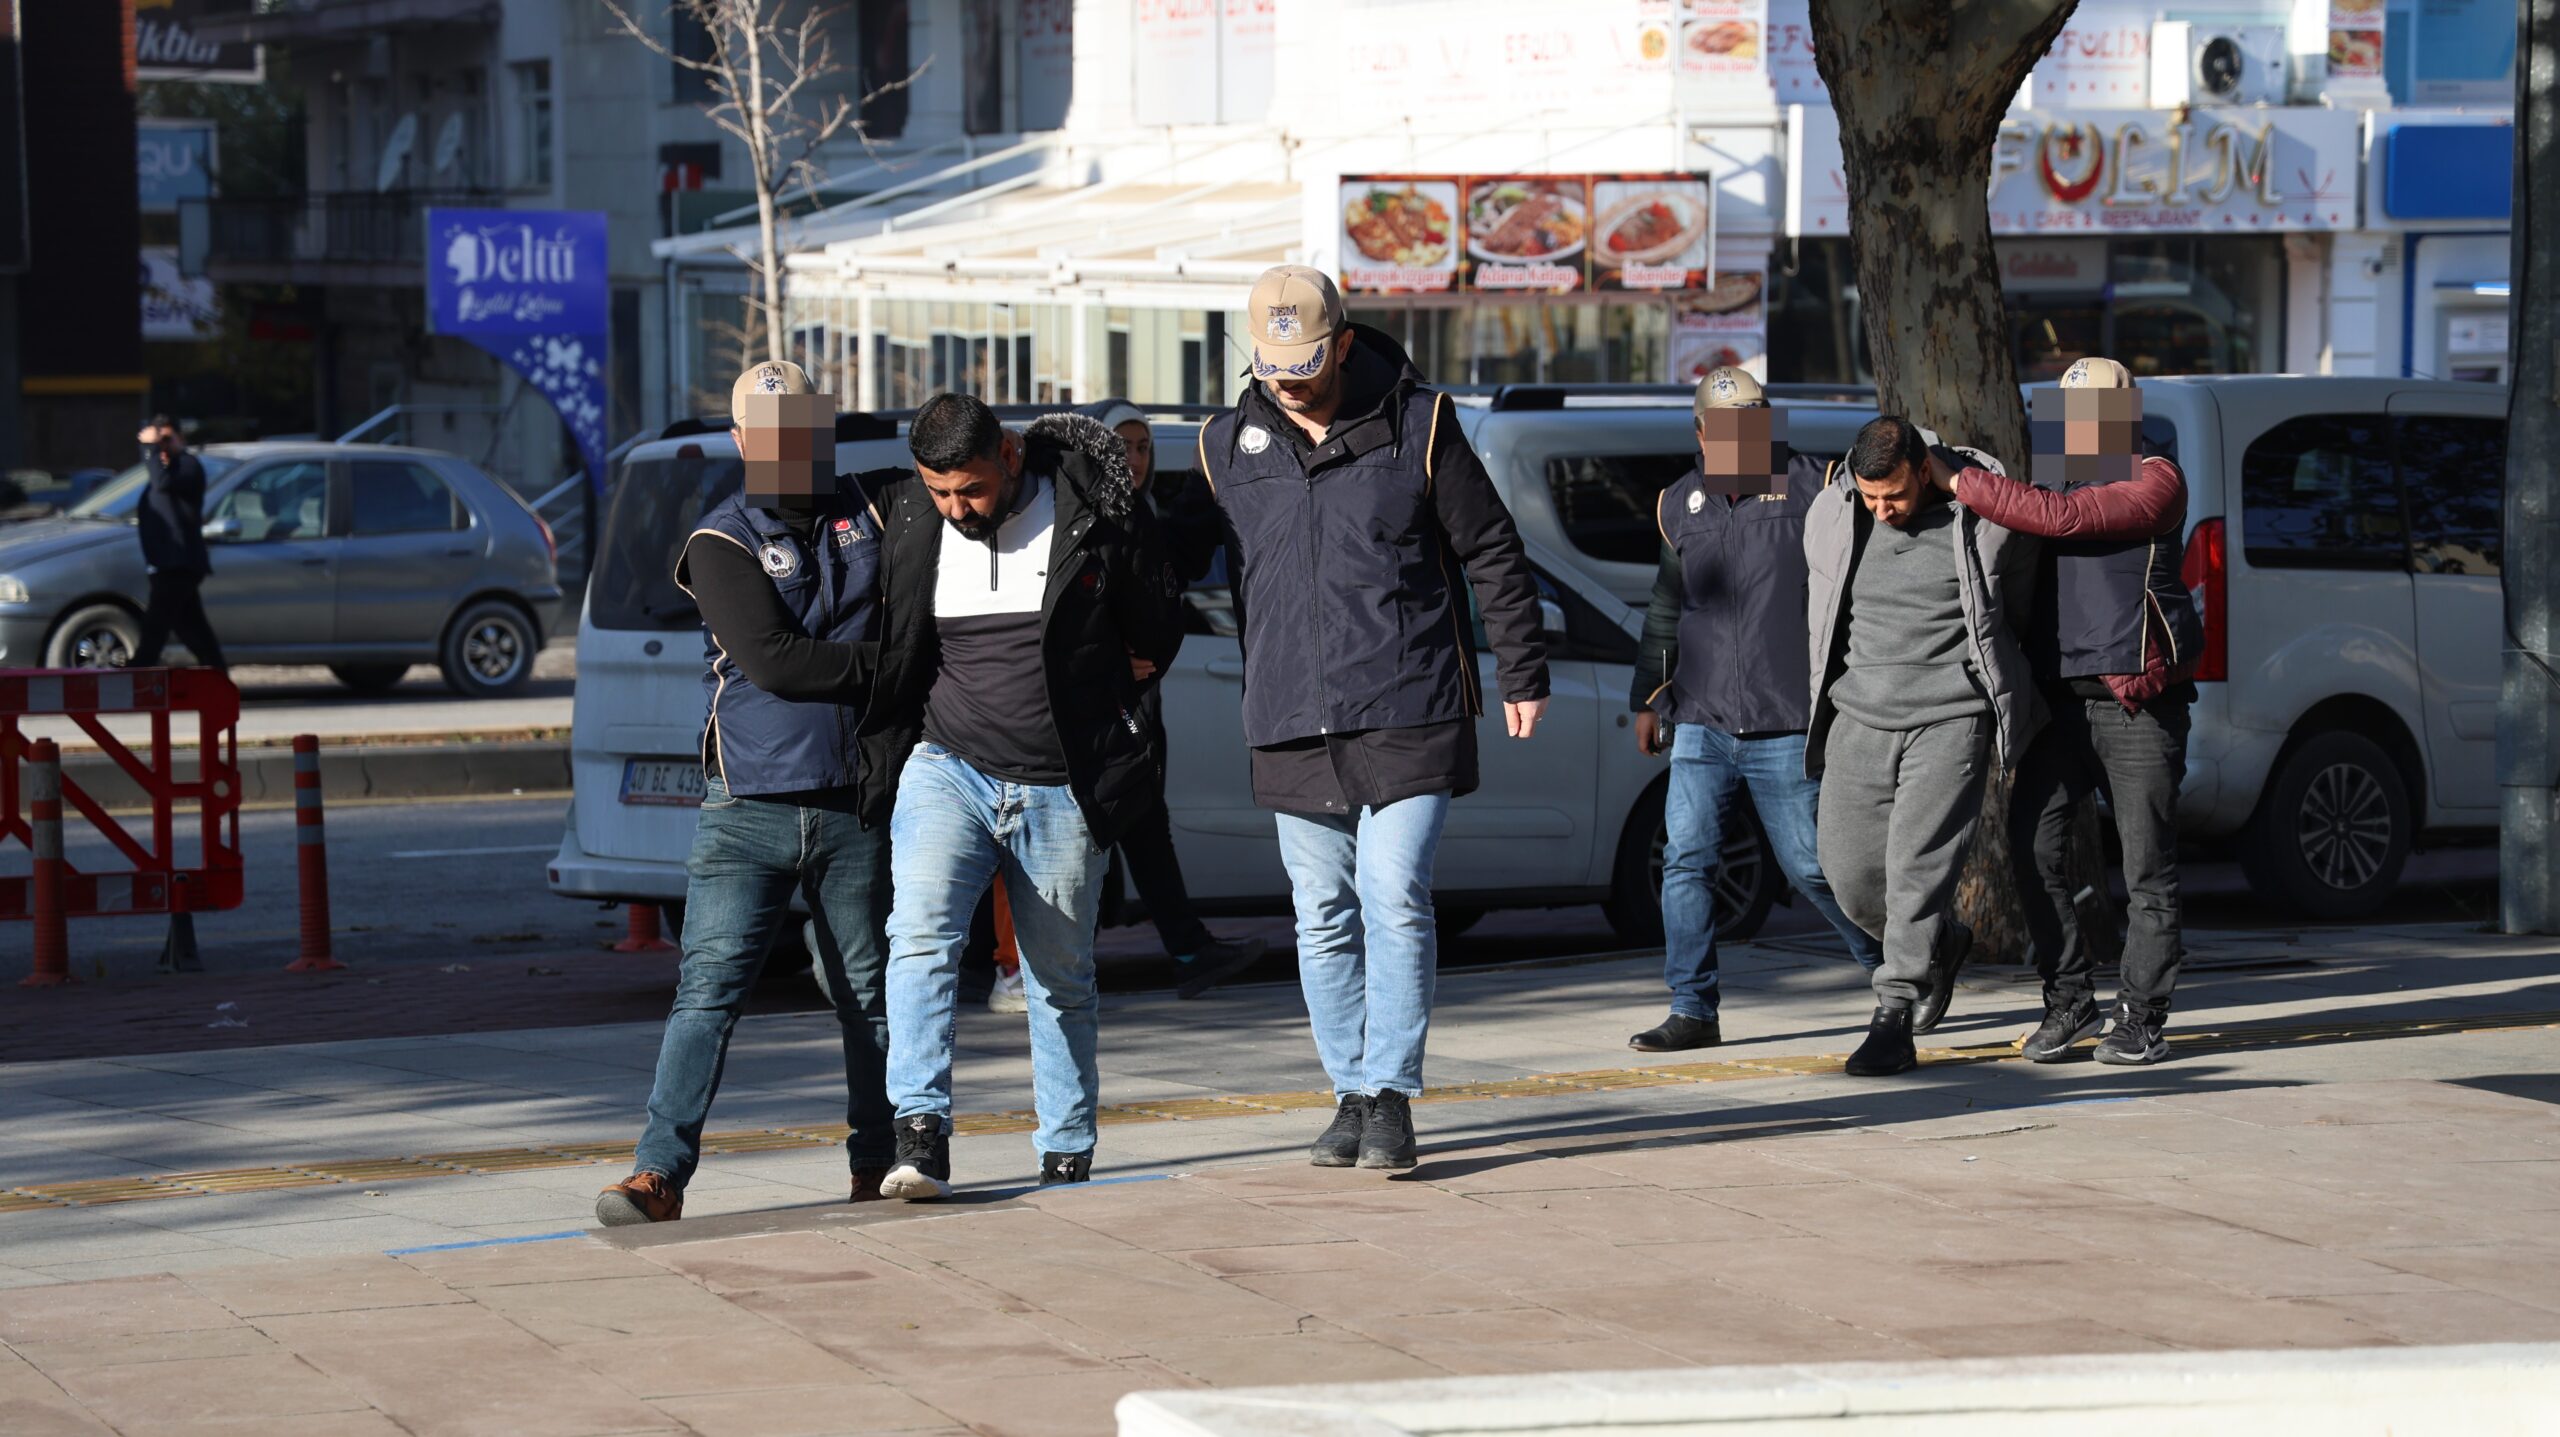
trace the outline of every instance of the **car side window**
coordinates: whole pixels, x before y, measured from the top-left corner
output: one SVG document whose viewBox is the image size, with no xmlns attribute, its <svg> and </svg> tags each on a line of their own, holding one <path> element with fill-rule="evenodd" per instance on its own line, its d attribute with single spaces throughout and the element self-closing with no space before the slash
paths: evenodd
<svg viewBox="0 0 2560 1437">
<path fill-rule="evenodd" d="M 210 522 L 236 521 L 236 529 L 219 537 L 226 543 L 255 543 L 326 537 L 328 530 L 328 482 L 325 462 L 307 460 L 282 462 L 250 474 L 221 498 Z"/>
<path fill-rule="evenodd" d="M 2407 533 L 2393 468 L 2387 419 L 2369 415 L 2300 416 L 2272 427 L 2249 445 L 2241 463 L 2245 554 L 2252 567 L 2402 571 L 2408 563 Z"/>
<path fill-rule="evenodd" d="M 1546 480 L 1566 538 L 1582 553 L 1602 560 L 1649 565 L 1656 561 L 1660 543 L 1654 510 L 1660 493 L 1696 463 L 1693 452 L 1671 454 L 1551 457 L 1546 464 Z"/>
<path fill-rule="evenodd" d="M 2502 556 L 2503 481 L 2506 469 L 2506 423 L 2500 418 L 2468 416 L 2405 416 L 2398 421 L 2398 452 L 2402 484 L 2409 499 L 2412 557 L 2416 572 L 2429 574 L 2498 575 Z"/>
<path fill-rule="evenodd" d="M 1533 566 L 1532 572 L 1542 604 L 1553 604 L 1563 612 L 1564 626 L 1561 636 L 1551 632 L 1546 635 L 1549 659 L 1631 664 L 1637 661 L 1639 642 L 1578 594 L 1555 581 L 1548 573 Z M 1478 608 L 1472 585 L 1465 586 L 1473 647 L 1479 655 L 1492 653 L 1492 645 Z"/>
<path fill-rule="evenodd" d="M 352 464 L 352 533 L 358 536 L 458 530 L 467 526 L 467 515 L 446 480 L 425 465 L 407 461 L 362 460 Z"/>
</svg>

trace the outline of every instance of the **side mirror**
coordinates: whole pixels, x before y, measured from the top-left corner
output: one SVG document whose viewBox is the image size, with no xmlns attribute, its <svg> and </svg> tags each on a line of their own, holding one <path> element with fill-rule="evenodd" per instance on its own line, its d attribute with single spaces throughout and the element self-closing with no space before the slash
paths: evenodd
<svg viewBox="0 0 2560 1437">
<path fill-rule="evenodd" d="M 203 523 L 201 535 L 208 540 L 221 541 L 237 540 L 241 533 L 241 523 L 237 515 L 226 515 Z"/>
<path fill-rule="evenodd" d="M 1562 605 L 1554 599 L 1541 598 L 1539 602 L 1542 634 L 1549 638 L 1561 639 L 1567 635 L 1568 627 L 1567 615 Z"/>
</svg>

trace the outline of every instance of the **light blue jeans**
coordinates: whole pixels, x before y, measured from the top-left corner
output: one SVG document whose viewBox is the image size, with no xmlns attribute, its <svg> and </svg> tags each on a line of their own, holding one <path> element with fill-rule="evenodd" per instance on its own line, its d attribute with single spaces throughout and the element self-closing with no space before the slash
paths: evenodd
<svg viewBox="0 0 2560 1437">
<path fill-rule="evenodd" d="M 1736 790 L 1746 785 L 1778 863 L 1795 889 L 1840 935 L 1853 959 L 1872 973 L 1882 962 L 1881 944 L 1845 916 L 1819 863 L 1817 814 L 1820 783 L 1806 775 L 1804 734 L 1745 739 L 1700 724 L 1679 724 L 1674 730 L 1665 816 L 1666 831 L 1661 898 L 1666 940 L 1665 973 L 1673 1013 L 1709 1020 L 1718 1017 L 1719 986 L 1714 885 L 1720 864 L 1725 824 Z"/>
<path fill-rule="evenodd" d="M 956 974 L 978 901 L 999 874 L 1006 883 L 1029 1012 L 1038 1149 L 1045 1153 L 1090 1153 L 1096 1141 L 1098 1012 L 1093 945 L 1098 900 L 1109 857 L 1094 846 L 1071 788 L 1015 784 L 991 778 L 929 741 L 917 746 L 901 777 L 890 830 L 893 905 L 888 924 L 887 1001 L 891 1038 L 886 1087 L 899 1119 L 928 1113 L 950 1123 Z"/>
<path fill-rule="evenodd" d="M 1443 793 L 1418 796 L 1348 816 L 1277 814 L 1279 849 L 1293 888 L 1301 982 L 1319 1055 L 1337 1096 L 1394 1091 L 1418 1097 L 1436 976 L 1437 936 L 1431 889 L 1435 854 L 1452 799 Z"/>
</svg>

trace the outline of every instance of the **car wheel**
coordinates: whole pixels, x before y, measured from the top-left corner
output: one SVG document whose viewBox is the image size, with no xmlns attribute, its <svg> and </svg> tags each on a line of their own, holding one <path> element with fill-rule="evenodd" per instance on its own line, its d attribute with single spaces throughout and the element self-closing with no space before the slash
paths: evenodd
<svg viewBox="0 0 2560 1437">
<path fill-rule="evenodd" d="M 95 604 L 72 613 L 56 629 L 47 647 L 46 666 L 54 669 L 125 667 L 140 644 L 139 619 L 115 604 Z"/>
<path fill-rule="evenodd" d="M 2381 746 L 2357 733 L 2333 731 L 2315 735 L 2293 748 L 2270 781 L 2253 816 L 2241 859 L 2254 891 L 2264 899 L 2306 918 L 2349 919 L 2370 915 L 2384 903 L 2395 888 L 2414 838 L 2412 806 L 2401 768 Z"/>
<path fill-rule="evenodd" d="M 360 694 L 377 694 L 395 687 L 405 676 L 409 666 L 404 664 L 375 663 L 371 664 L 338 664 L 329 666 L 332 674 L 344 685 Z"/>
<path fill-rule="evenodd" d="M 1719 940 L 1744 941 L 1757 933 L 1783 890 L 1784 878 L 1748 798 L 1738 795 L 1725 833 L 1713 890 Z M 1639 802 L 1622 837 L 1606 912 L 1612 927 L 1626 941 L 1645 945 L 1662 941 L 1661 875 L 1663 851 L 1666 839 L 1664 789 L 1657 787 Z"/>
<path fill-rule="evenodd" d="M 539 630 L 523 610 L 503 600 L 488 599 L 471 604 L 448 626 L 439 662 L 446 684 L 457 693 L 470 698 L 500 697 L 520 690 L 529 678 L 540 643 Z"/>
</svg>

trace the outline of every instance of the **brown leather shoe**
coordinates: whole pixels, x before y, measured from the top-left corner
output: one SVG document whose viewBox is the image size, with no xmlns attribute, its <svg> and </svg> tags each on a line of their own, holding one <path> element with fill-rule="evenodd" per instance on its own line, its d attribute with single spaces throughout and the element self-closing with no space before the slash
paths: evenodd
<svg viewBox="0 0 2560 1437">
<path fill-rule="evenodd" d="M 597 1200 L 595 1210 L 598 1221 L 607 1227 L 646 1224 L 678 1220 L 682 1216 L 683 1201 L 681 1192 L 662 1174 L 644 1170 L 602 1191 Z"/>
<path fill-rule="evenodd" d="M 887 1166 L 857 1168 L 852 1170 L 849 1203 L 860 1203 L 886 1200 L 882 1190 L 882 1185 L 890 1170 Z"/>
</svg>

